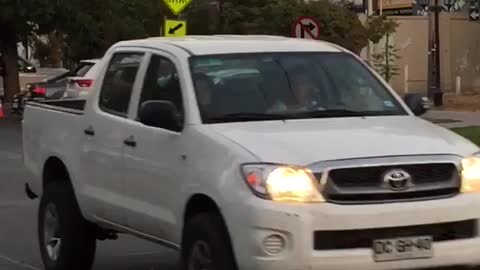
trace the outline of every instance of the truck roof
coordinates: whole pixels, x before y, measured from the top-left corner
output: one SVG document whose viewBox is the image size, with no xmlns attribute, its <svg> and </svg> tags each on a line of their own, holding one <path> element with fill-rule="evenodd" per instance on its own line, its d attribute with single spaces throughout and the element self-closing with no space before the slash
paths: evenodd
<svg viewBox="0 0 480 270">
<path fill-rule="evenodd" d="M 125 46 L 142 47 L 161 48 L 166 44 L 180 47 L 192 55 L 223 54 L 238 53 L 273 52 L 340 52 L 344 50 L 341 47 L 324 41 L 301 39 L 278 36 L 260 35 L 210 35 L 208 36 L 189 36 L 178 38 L 156 37 L 139 40 L 123 41 L 116 44 L 116 46 Z"/>
</svg>

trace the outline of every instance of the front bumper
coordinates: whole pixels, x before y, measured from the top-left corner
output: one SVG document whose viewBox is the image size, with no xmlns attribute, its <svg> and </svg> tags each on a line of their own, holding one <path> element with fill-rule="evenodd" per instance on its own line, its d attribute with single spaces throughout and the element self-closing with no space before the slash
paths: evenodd
<svg viewBox="0 0 480 270">
<path fill-rule="evenodd" d="M 250 196 L 244 199 L 243 205 L 238 203 L 229 205 L 224 212 L 230 232 L 237 261 L 240 270 L 321 270 L 343 270 L 350 269 L 363 270 L 412 269 L 451 266 L 461 266 L 480 265 L 480 238 L 476 232 L 474 238 L 437 242 L 433 244 L 434 254 L 433 258 L 384 262 L 375 262 L 373 258 L 373 252 L 371 248 L 356 248 L 321 250 L 314 250 L 314 231 L 330 231 L 401 227 L 406 226 L 432 224 L 469 220 L 480 220 L 480 195 L 470 194 L 462 194 L 455 197 L 446 199 L 415 202 L 366 205 L 337 205 L 328 203 L 314 204 L 286 204 L 263 200 Z M 286 241 L 285 249 L 277 255 L 272 255 L 265 251 L 263 242 L 266 237 L 273 234 L 281 235 Z M 480 228 L 475 228 L 478 233 Z"/>
</svg>

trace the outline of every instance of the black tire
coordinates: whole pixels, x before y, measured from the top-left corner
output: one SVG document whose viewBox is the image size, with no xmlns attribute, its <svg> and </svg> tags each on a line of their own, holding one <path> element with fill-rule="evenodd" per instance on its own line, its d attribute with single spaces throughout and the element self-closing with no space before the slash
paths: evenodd
<svg viewBox="0 0 480 270">
<path fill-rule="evenodd" d="M 45 266 L 45 270 L 90 270 L 93 264 L 96 248 L 96 239 L 94 231 L 94 226 L 83 218 L 71 187 L 66 183 L 56 182 L 47 185 L 40 202 L 38 220 L 38 237 L 42 259 Z M 45 237 L 46 233 L 45 218 L 47 216 L 51 219 L 52 208 L 56 210 L 57 222 L 53 229 L 55 236 L 59 238 L 61 244 L 58 249 L 56 261 L 49 256 L 46 245 Z"/>
<path fill-rule="evenodd" d="M 204 269 L 213 270 L 236 270 L 237 268 L 233 254 L 230 237 L 222 218 L 219 213 L 211 212 L 199 214 L 188 219 L 185 225 L 182 244 L 181 269 L 184 270 L 193 270 L 188 266 L 191 263 L 192 255 L 195 245 L 201 242 L 207 245 L 211 252 L 211 266 Z"/>
</svg>

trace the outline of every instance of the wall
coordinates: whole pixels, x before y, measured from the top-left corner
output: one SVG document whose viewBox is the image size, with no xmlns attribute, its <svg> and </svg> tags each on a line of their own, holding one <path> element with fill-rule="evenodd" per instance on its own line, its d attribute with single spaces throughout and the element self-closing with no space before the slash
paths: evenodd
<svg viewBox="0 0 480 270">
<path fill-rule="evenodd" d="M 448 29 L 448 34 L 443 33 L 447 31 L 441 31 L 444 36 L 441 41 L 445 49 L 442 48 L 442 56 L 449 57 L 449 62 L 442 63 L 443 72 L 446 76 L 443 87 L 449 90 L 455 90 L 455 77 L 460 75 L 462 83 L 462 89 L 469 91 L 480 91 L 480 24 L 469 21 L 468 17 L 455 15 L 457 16 L 448 16 L 442 17 L 442 25 L 443 29 Z"/>
<path fill-rule="evenodd" d="M 442 89 L 445 91 L 455 91 L 455 81 L 457 76 L 461 76 L 462 86 L 462 91 L 480 91 L 480 23 L 474 22 L 470 22 L 466 14 L 458 13 L 442 13 L 440 17 L 440 31 L 441 69 Z M 397 16 L 392 18 L 396 19 L 399 24 L 397 31 L 392 37 L 392 41 L 399 50 L 400 60 L 396 63 L 400 68 L 400 74 L 392 79 L 390 83 L 398 92 L 403 93 L 405 88 L 405 76 L 404 67 L 408 64 L 408 89 L 412 92 L 426 92 L 428 75 L 428 18 L 421 16 Z M 374 53 L 381 51 L 383 47 L 383 43 L 381 42 L 374 46 Z"/>
<path fill-rule="evenodd" d="M 405 65 L 408 65 L 408 90 L 418 92 L 427 90 L 427 79 L 428 75 L 427 71 L 428 61 L 428 18 L 421 16 L 400 16 L 395 18 L 399 24 L 397 31 L 393 36 L 394 46 L 400 50 L 398 53 L 400 58 L 397 64 L 400 69 L 400 74 L 392 79 L 391 84 L 398 92 L 404 92 Z"/>
</svg>

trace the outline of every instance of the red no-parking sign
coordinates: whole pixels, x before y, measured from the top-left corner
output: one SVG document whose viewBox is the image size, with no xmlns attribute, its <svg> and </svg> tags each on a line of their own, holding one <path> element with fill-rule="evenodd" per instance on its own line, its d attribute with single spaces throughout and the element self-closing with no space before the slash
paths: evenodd
<svg viewBox="0 0 480 270">
<path fill-rule="evenodd" d="M 312 17 L 303 16 L 298 18 L 297 18 L 293 25 L 292 30 L 292 37 L 306 39 L 319 39 L 320 35 L 320 29 L 319 24 L 316 19 Z"/>
</svg>

